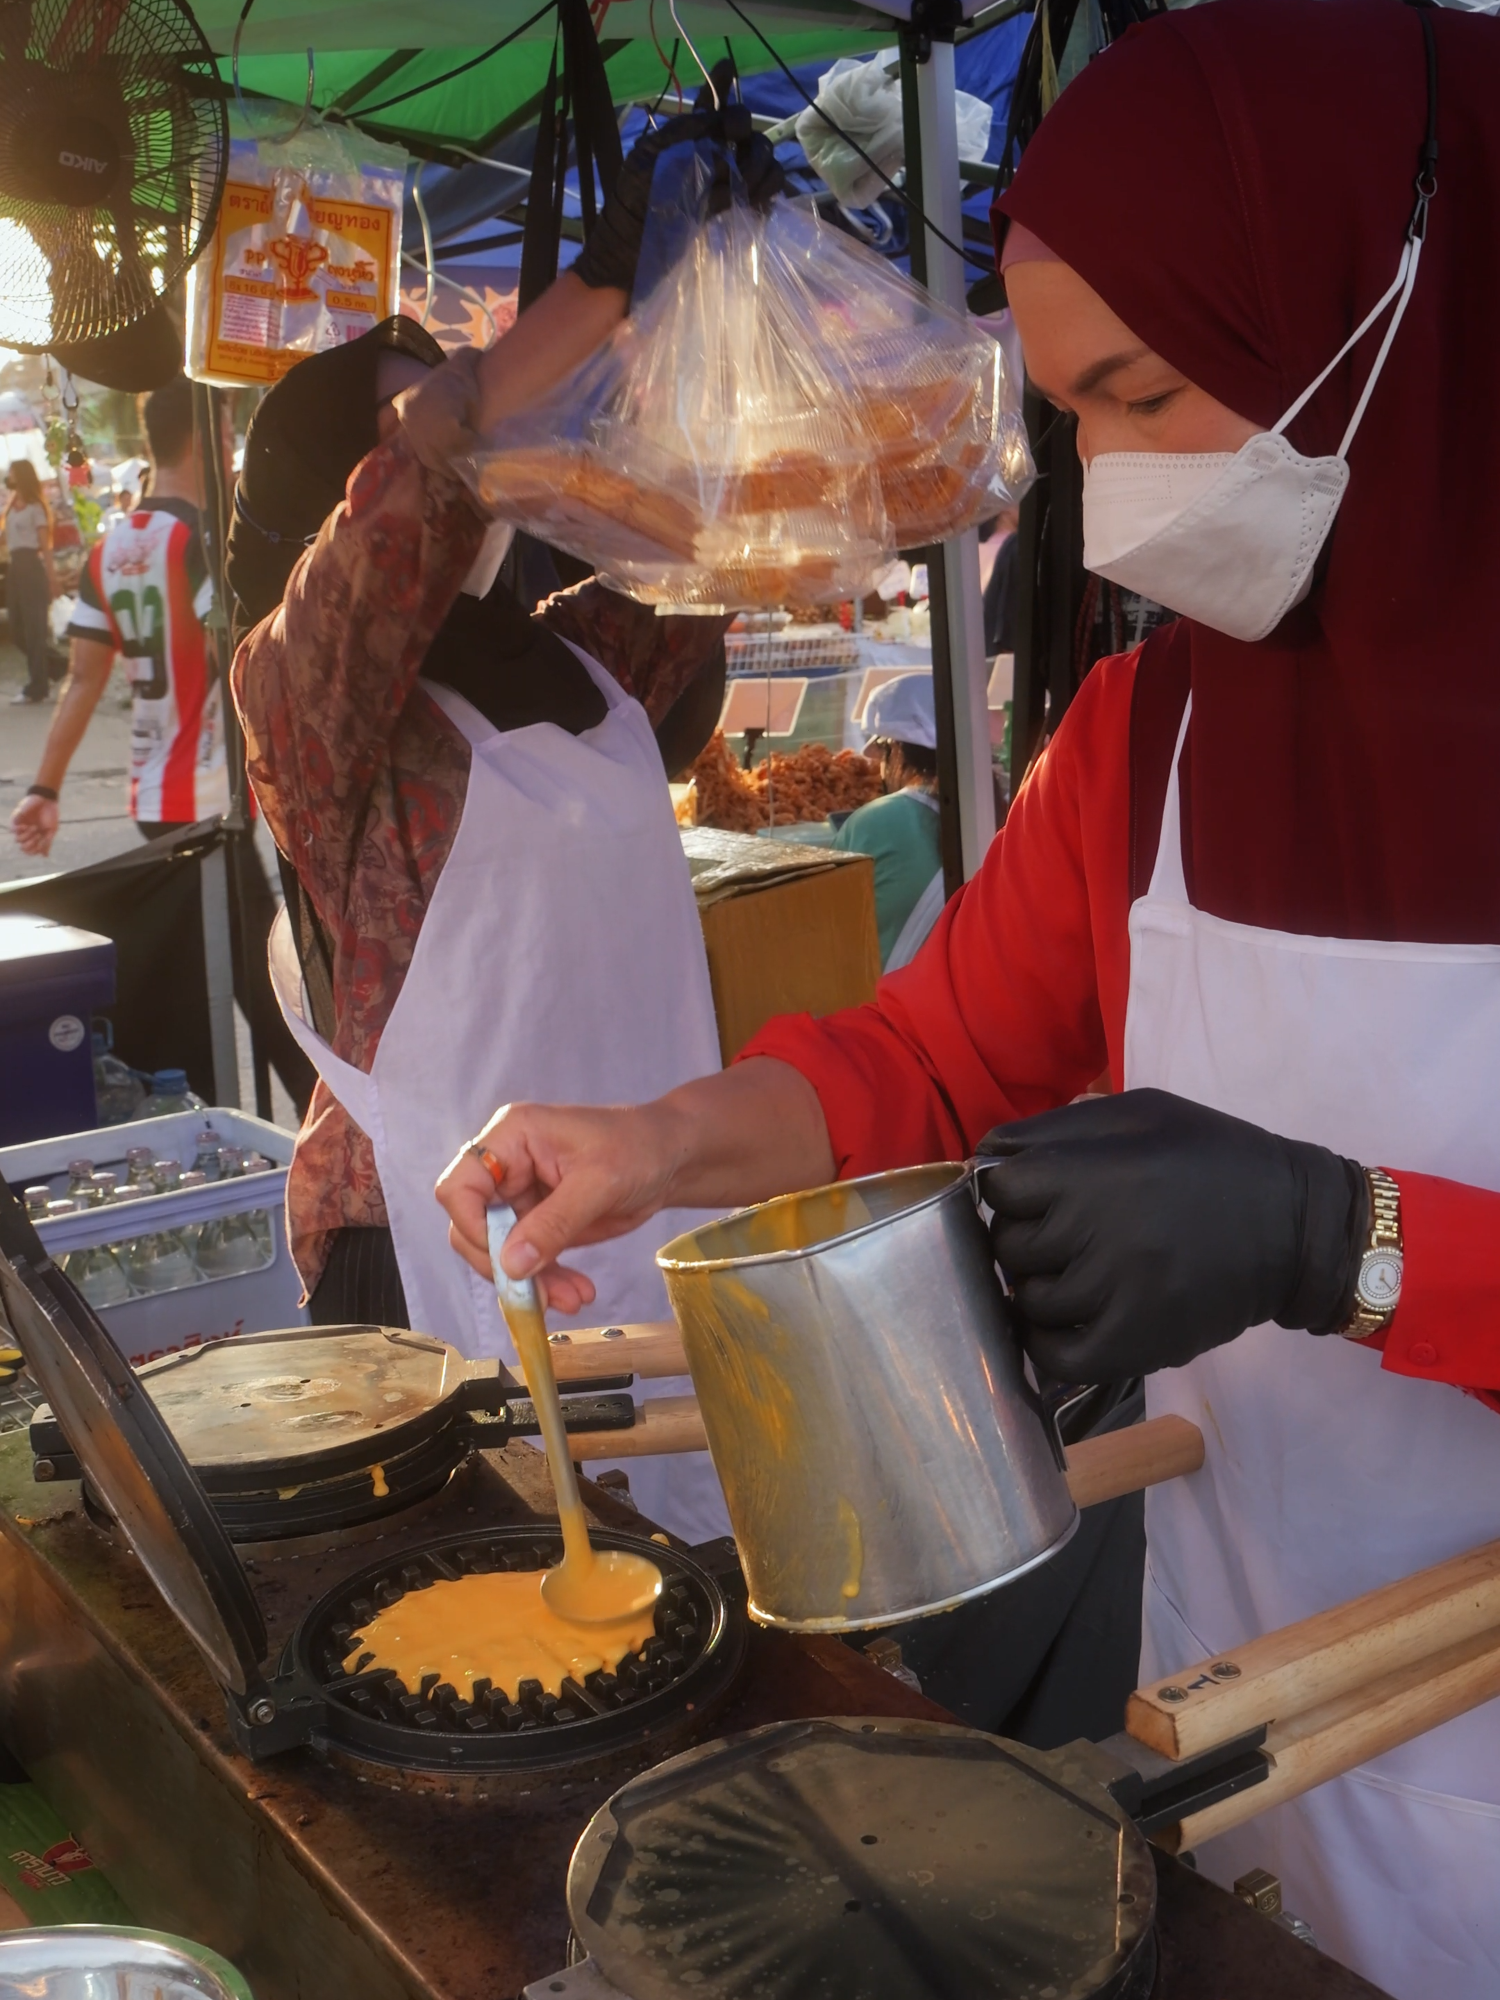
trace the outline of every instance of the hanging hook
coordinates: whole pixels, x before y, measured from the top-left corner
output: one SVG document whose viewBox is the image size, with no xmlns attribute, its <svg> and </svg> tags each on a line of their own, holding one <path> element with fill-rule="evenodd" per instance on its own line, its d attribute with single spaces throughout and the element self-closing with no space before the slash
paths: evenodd
<svg viewBox="0 0 1500 2000">
<path fill-rule="evenodd" d="M 677 11 L 676 0 L 668 0 L 669 10 L 675 28 L 688 49 L 712 95 L 713 107 L 716 112 L 723 109 L 717 87 L 709 70 L 683 25 Z"/>
<path fill-rule="evenodd" d="M 285 134 L 263 135 L 268 143 L 283 144 L 297 138 L 312 117 L 315 86 L 315 51 L 310 45 L 306 48 L 307 76 L 303 106 L 295 122 Z M 232 85 L 237 108 L 247 124 L 253 126 L 251 107 L 242 90 L 240 79 L 240 55 L 242 31 L 254 0 L 245 0 L 236 23 L 231 50 Z"/>
<path fill-rule="evenodd" d="M 296 123 L 289 133 L 285 135 L 286 140 L 294 139 L 301 133 L 312 115 L 315 84 L 315 50 L 310 46 L 306 48 L 307 68 L 307 79 L 303 106 Z"/>
<path fill-rule="evenodd" d="M 437 276 L 432 234 L 428 215 L 421 191 L 422 174 L 428 161 L 419 161 L 414 172 L 412 191 L 413 202 L 420 224 L 423 242 L 427 285 L 420 325 L 427 328 L 433 309 Z"/>
</svg>

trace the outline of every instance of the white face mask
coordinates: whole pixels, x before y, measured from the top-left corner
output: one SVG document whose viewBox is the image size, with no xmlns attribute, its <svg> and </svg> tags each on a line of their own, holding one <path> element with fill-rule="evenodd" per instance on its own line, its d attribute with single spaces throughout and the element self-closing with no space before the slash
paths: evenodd
<svg viewBox="0 0 1500 2000">
<path fill-rule="evenodd" d="M 1421 249 L 1421 235 L 1409 231 L 1394 283 L 1338 353 L 1272 430 L 1254 435 L 1234 454 L 1105 453 L 1085 466 L 1083 493 L 1084 568 L 1236 639 L 1262 640 L 1311 589 L 1313 569 L 1349 482 L 1348 452 L 1411 296 Z M 1282 433 L 1399 292 L 1399 302 L 1336 456 L 1309 458 L 1295 450 Z"/>
<path fill-rule="evenodd" d="M 460 587 L 460 593 L 482 599 L 487 596 L 514 538 L 515 530 L 513 523 L 496 520 L 491 522 L 469 571 Z"/>
</svg>

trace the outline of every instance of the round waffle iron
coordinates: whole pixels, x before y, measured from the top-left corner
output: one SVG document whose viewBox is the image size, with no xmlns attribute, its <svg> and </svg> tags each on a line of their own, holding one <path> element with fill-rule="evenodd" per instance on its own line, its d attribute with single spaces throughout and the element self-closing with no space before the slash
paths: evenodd
<svg viewBox="0 0 1500 2000">
<path fill-rule="evenodd" d="M 427 1335 L 371 1325 L 299 1328 L 242 1336 L 162 1357 L 137 1372 L 235 1541 L 249 1544 L 342 1532 L 384 1520 L 437 1494 L 470 1453 L 537 1433 L 535 1414 L 524 1389 L 512 1383 L 495 1360 L 468 1360 L 450 1345 Z M 30 1426 L 36 1477 L 78 1477 L 82 1468 L 52 1410 L 43 1409 Z M 572 1431 L 629 1428 L 635 1415 L 630 1396 L 595 1393 L 563 1397 L 566 1422 Z M 85 1498 L 98 1514 L 100 1497 L 89 1480 Z"/>
<path fill-rule="evenodd" d="M 628 1783 L 596 1814 L 575 1850 L 566 1887 L 570 1919 L 588 1962 L 529 1986 L 525 2000 L 611 2000 L 811 2000 L 945 2000 L 977 1994 L 1004 2000 L 1146 2000 L 1154 1982 L 1156 1875 L 1146 1840 L 1115 1800 L 1064 1752 L 1040 1753 L 961 1727 L 911 1721 L 823 1719 L 773 1725 L 687 1751 Z"/>
<path fill-rule="evenodd" d="M 643 1553 L 664 1572 L 654 1637 L 615 1673 L 596 1671 L 553 1696 L 531 1681 L 510 1692 L 477 1680 L 470 1699 L 432 1673 L 410 1689 L 390 1670 L 369 1669 L 353 1643 L 362 1625 L 412 1591 L 471 1574 L 544 1568 L 561 1560 L 563 1542 L 556 1531 L 509 1527 L 445 1537 L 421 1549 L 366 1567 L 327 1595 L 303 1620 L 281 1660 L 281 1678 L 288 1687 L 314 1692 L 325 1711 L 320 1740 L 334 1756 L 447 1772 L 460 1763 L 467 1772 L 529 1772 L 588 1761 L 593 1771 L 618 1757 L 636 1761 L 682 1742 L 727 1695 L 744 1653 L 745 1624 L 714 1576 L 690 1555 L 659 1542 L 595 1529 L 590 1536 L 596 1547 Z"/>
<path fill-rule="evenodd" d="M 457 1793 L 503 1789 L 505 1778 L 552 1768 L 588 1776 L 660 1756 L 702 1729 L 734 1682 L 747 1641 L 743 1614 L 703 1563 L 662 1543 L 607 1532 L 595 1535 L 600 1545 L 636 1550 L 660 1565 L 666 1580 L 652 1641 L 615 1675 L 593 1674 L 555 1700 L 525 1685 L 510 1698 L 484 1687 L 472 1701 L 437 1681 L 406 1689 L 392 1675 L 362 1671 L 351 1639 L 371 1612 L 437 1580 L 487 1568 L 544 1566 L 561 1556 L 560 1536 L 554 1527 L 490 1528 L 419 1542 L 346 1578 L 307 1612 L 273 1667 L 267 1626 L 249 1576 L 211 1499 L 145 1385 L 128 1366 L 97 1319 L 52 1264 L 19 1207 L 0 1195 L 0 1301 L 86 1478 L 224 1688 L 231 1730 L 252 1758 L 308 1745 L 378 1781 Z"/>
</svg>

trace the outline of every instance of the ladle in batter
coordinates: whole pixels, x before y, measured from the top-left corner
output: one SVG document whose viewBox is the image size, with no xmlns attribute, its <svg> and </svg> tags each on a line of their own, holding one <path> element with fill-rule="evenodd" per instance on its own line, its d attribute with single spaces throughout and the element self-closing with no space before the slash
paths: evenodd
<svg viewBox="0 0 1500 2000">
<path fill-rule="evenodd" d="M 517 1219 L 511 1207 L 498 1203 L 488 1211 L 488 1236 L 499 1304 L 515 1341 L 525 1381 L 535 1408 L 558 1504 L 564 1551 L 563 1563 L 543 1574 L 541 1593 L 546 1606 L 565 1620 L 586 1625 L 615 1623 L 654 1604 L 662 1590 L 662 1572 L 647 1559 L 624 1551 L 595 1551 L 591 1545 L 555 1381 L 542 1309 L 533 1280 L 510 1280 L 501 1266 L 500 1250 Z"/>
</svg>

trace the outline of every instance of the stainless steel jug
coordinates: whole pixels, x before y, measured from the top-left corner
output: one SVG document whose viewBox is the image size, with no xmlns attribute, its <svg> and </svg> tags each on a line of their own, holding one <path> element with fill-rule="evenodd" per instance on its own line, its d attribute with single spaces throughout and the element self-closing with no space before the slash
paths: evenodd
<svg viewBox="0 0 1500 2000">
<path fill-rule="evenodd" d="M 1060 1548 L 1078 1523 L 1054 1429 L 1025 1378 L 968 1167 L 946 1163 L 887 1173 L 770 1201 L 679 1236 L 658 1252 L 749 1586 L 752 1617 L 792 1630 L 835 1631 L 878 1626 L 945 1609 L 1015 1578 Z"/>
</svg>

